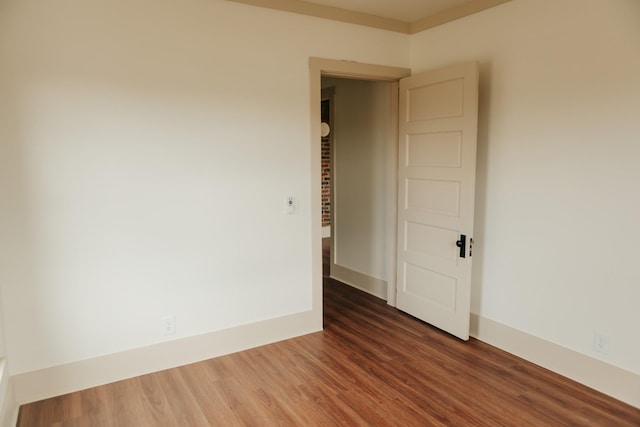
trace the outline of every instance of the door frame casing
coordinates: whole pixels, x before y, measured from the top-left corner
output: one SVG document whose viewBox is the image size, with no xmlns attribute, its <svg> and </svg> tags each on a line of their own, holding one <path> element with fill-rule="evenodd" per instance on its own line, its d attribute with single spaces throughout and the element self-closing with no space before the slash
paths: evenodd
<svg viewBox="0 0 640 427">
<path fill-rule="evenodd" d="M 311 200 L 310 204 L 311 212 L 312 296 L 312 310 L 320 315 L 320 322 L 322 315 L 322 252 L 321 189 L 321 154 L 318 142 L 321 138 L 320 131 L 321 76 L 392 82 L 391 89 L 396 94 L 391 97 L 389 142 L 394 149 L 390 151 L 396 154 L 389 159 L 393 164 L 393 182 L 387 183 L 393 202 L 389 204 L 387 213 L 389 220 L 387 225 L 388 257 L 387 272 L 388 276 L 387 289 L 387 303 L 395 307 L 396 299 L 396 272 L 397 202 L 397 177 L 398 121 L 398 81 L 402 78 L 410 76 L 412 71 L 408 68 L 394 67 L 338 60 L 311 57 L 309 61 L 310 95 L 310 114 Z"/>
</svg>

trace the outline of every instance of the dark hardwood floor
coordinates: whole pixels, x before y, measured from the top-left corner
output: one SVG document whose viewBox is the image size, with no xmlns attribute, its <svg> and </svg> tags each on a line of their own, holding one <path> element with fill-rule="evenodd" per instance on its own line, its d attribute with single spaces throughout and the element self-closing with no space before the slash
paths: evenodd
<svg viewBox="0 0 640 427">
<path fill-rule="evenodd" d="M 640 426 L 640 410 L 632 407 L 474 339 L 463 342 L 398 311 L 378 299 L 325 277 L 324 331 L 175 369 L 155 373 L 21 406 L 18 427 L 47 426 L 463 426 Z"/>
</svg>

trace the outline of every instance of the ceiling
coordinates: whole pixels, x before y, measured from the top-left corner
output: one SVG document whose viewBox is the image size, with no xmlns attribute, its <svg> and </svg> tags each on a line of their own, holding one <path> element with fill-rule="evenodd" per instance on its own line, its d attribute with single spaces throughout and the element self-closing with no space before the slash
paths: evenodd
<svg viewBox="0 0 640 427">
<path fill-rule="evenodd" d="M 307 0 L 307 2 L 349 10 L 411 23 L 451 8 L 467 3 L 472 3 L 476 0 Z"/>
<path fill-rule="evenodd" d="M 411 34 L 467 16 L 511 0 L 228 0 L 256 6 L 350 23 L 404 33 Z"/>
</svg>

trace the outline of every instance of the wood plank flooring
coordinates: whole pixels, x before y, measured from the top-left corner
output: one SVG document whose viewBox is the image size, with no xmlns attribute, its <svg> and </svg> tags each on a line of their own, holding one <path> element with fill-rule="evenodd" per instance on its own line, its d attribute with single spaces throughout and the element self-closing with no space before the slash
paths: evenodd
<svg viewBox="0 0 640 427">
<path fill-rule="evenodd" d="M 21 406 L 18 423 L 20 427 L 51 426 L 457 426 L 640 426 L 639 410 L 474 339 L 462 342 L 390 307 L 383 301 L 325 277 L 324 331 L 175 369 L 155 373 Z"/>
</svg>

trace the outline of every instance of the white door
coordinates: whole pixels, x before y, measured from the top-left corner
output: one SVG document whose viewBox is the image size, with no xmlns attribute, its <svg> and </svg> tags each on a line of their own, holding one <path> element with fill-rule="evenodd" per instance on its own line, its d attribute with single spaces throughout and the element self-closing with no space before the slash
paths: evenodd
<svg viewBox="0 0 640 427">
<path fill-rule="evenodd" d="M 434 71 L 400 80 L 399 125 L 397 289 L 397 307 L 402 310 L 464 340 L 469 338 L 471 271 L 471 240 L 473 233 L 478 93 L 478 63 L 469 63 Z"/>
</svg>

